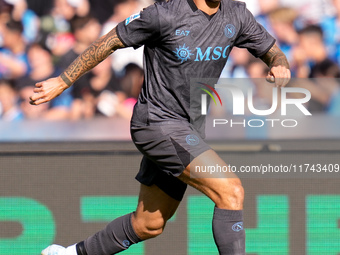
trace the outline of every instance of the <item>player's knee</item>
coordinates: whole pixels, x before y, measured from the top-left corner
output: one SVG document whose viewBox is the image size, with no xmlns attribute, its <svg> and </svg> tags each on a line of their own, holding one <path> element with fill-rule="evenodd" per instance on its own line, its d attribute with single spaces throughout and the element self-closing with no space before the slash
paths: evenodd
<svg viewBox="0 0 340 255">
<path fill-rule="evenodd" d="M 147 219 L 142 219 L 138 221 L 140 235 L 141 235 L 146 238 L 153 238 L 161 234 L 162 233 L 165 226 L 165 221 L 164 219 L 160 217 L 161 218 Z"/>
<path fill-rule="evenodd" d="M 233 190 L 233 198 L 236 204 L 243 204 L 244 196 L 244 189 L 241 183 L 234 185 Z"/>
<path fill-rule="evenodd" d="M 235 210 L 239 210 L 243 207 L 244 193 L 244 189 L 241 183 L 242 182 L 235 182 L 231 184 L 230 183 L 228 189 L 224 189 L 219 193 L 218 198 L 216 202 L 217 207 L 225 209 Z"/>
</svg>

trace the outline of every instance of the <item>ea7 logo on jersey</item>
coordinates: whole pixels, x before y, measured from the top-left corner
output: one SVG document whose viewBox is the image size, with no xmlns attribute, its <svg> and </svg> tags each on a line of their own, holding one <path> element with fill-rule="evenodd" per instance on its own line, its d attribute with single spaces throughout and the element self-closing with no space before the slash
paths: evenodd
<svg viewBox="0 0 340 255">
<path fill-rule="evenodd" d="M 184 30 L 176 30 L 175 33 L 176 36 L 188 36 L 190 33 L 190 31 Z"/>
<path fill-rule="evenodd" d="M 127 25 L 133 21 L 134 20 L 140 18 L 140 13 L 135 13 L 137 14 L 134 14 L 127 18 L 125 22 L 125 25 Z"/>
</svg>

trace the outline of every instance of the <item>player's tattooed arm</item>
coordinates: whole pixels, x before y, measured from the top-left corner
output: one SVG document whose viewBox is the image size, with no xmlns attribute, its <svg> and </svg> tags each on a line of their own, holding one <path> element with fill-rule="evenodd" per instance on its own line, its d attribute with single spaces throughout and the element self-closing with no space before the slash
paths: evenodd
<svg viewBox="0 0 340 255">
<path fill-rule="evenodd" d="M 105 59 L 117 49 L 125 47 L 117 35 L 116 28 L 114 28 L 107 34 L 98 39 L 94 42 L 81 54 L 77 57 L 69 67 L 65 69 L 65 70 L 60 76 L 63 81 L 69 86 L 70 86 L 81 76 L 90 70 Z"/>
<path fill-rule="evenodd" d="M 103 36 L 90 45 L 87 49 L 76 58 L 73 62 L 60 76 L 36 83 L 33 90 L 33 94 L 30 98 L 30 103 L 33 105 L 37 105 L 48 102 L 61 94 L 65 90 L 71 86 L 78 78 L 90 70 L 106 58 L 116 50 L 124 47 L 123 43 L 119 39 L 116 32 L 116 27 L 107 34 Z"/>
<path fill-rule="evenodd" d="M 286 57 L 279 47 L 275 44 L 274 45 L 266 54 L 261 57 L 262 61 L 267 64 L 269 68 L 276 66 L 282 66 L 287 68 L 288 69 L 290 68 L 289 65 L 288 61 Z"/>
<path fill-rule="evenodd" d="M 262 61 L 267 64 L 270 69 L 270 71 L 267 77 L 267 81 L 274 83 L 274 81 L 277 87 L 282 87 L 286 85 L 289 81 L 291 77 L 290 67 L 287 59 L 283 52 L 280 49 L 275 43 L 274 46 L 265 54 L 261 57 Z"/>
</svg>

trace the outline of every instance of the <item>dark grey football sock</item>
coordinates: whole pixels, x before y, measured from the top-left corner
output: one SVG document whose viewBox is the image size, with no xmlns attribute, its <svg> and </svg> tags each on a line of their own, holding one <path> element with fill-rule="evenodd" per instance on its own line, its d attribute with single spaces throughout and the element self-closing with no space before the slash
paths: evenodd
<svg viewBox="0 0 340 255">
<path fill-rule="evenodd" d="M 214 239 L 219 251 L 219 255 L 245 255 L 245 232 L 243 228 L 243 210 L 226 210 L 215 207 L 213 219 L 213 231 Z"/>
<path fill-rule="evenodd" d="M 110 223 L 101 231 L 90 237 L 84 241 L 84 243 L 87 255 L 108 255 L 115 254 L 128 249 L 130 245 L 140 242 L 141 240 L 134 231 L 131 223 L 131 219 L 132 213 L 130 213 L 114 220 Z"/>
</svg>

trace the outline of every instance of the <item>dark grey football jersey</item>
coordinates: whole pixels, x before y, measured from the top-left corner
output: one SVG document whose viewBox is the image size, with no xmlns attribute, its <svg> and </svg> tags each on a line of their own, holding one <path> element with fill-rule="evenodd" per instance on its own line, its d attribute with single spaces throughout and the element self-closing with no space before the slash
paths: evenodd
<svg viewBox="0 0 340 255">
<path fill-rule="evenodd" d="M 214 16 L 210 17 L 197 8 L 193 0 L 172 0 L 162 3 L 157 3 L 132 16 L 117 26 L 117 33 L 123 44 L 137 48 L 145 44 L 144 57 L 145 81 L 133 114 L 132 124 L 149 124 L 166 121 L 179 120 L 191 121 L 201 118 L 198 113 L 196 117 L 190 110 L 190 80 L 200 78 L 218 78 L 222 72 L 231 50 L 234 46 L 246 48 L 256 57 L 263 55 L 274 45 L 275 41 L 271 35 L 258 23 L 247 9 L 244 3 L 230 0 L 222 0 L 220 8 Z M 201 132 L 203 127 L 197 127 Z"/>
</svg>

